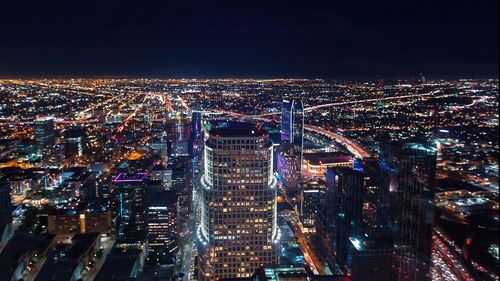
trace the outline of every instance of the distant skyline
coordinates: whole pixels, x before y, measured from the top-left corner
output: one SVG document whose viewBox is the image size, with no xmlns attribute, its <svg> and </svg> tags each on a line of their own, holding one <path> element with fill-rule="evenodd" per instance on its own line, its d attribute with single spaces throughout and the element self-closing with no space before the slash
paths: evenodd
<svg viewBox="0 0 500 281">
<path fill-rule="evenodd" d="M 318 78 L 342 80 L 417 78 L 421 72 L 429 79 L 494 78 L 498 77 L 498 1 L 491 0 L 474 2 L 468 1 L 368 1 L 356 4 L 331 1 L 220 1 L 214 3 L 187 1 L 81 1 L 34 1 L 30 2 L 10 0 L 3 5 L 4 14 L 0 18 L 2 29 L 0 49 L 0 78 L 73 77 L 94 78 L 98 77 L 177 78 Z"/>
</svg>

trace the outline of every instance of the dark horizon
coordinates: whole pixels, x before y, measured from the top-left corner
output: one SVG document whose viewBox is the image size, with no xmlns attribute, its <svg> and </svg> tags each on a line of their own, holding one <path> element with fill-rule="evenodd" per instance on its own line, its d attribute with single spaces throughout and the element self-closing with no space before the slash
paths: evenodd
<svg viewBox="0 0 500 281">
<path fill-rule="evenodd" d="M 218 80 L 285 80 L 322 80 L 330 82 L 366 82 L 389 81 L 416 81 L 420 79 L 420 74 L 410 77 L 376 78 L 333 78 L 311 77 L 232 77 L 228 76 L 224 77 L 170 77 L 148 76 L 114 76 L 110 75 L 96 76 L 71 76 L 73 75 L 56 76 L 0 76 L 0 80 L 69 80 L 73 79 L 78 80 L 78 79 L 87 80 L 97 80 L 101 79 L 106 80 L 138 80 L 142 79 L 153 80 L 211 80 L 215 81 Z M 447 81 L 470 80 L 499 80 L 499 77 L 463 77 L 441 78 L 429 77 L 422 73 L 426 80 L 427 81 Z"/>
<path fill-rule="evenodd" d="M 160 1 L 137 2 L 133 1 L 118 1 L 74 3 L 62 1 L 23 3 L 9 1 L 5 6 L 5 16 L 0 19 L 3 30 L 3 42 L 0 46 L 0 78 L 101 78 L 106 77 L 176 79 L 222 79 L 238 77 L 242 79 L 281 79 L 376 80 L 417 79 L 421 72 L 428 80 L 453 79 L 493 79 L 498 77 L 498 1 L 485 1 L 474 3 L 463 1 L 387 1 L 383 3 L 370 2 L 359 4 L 316 1 L 305 3 L 297 1 L 251 2 L 220 2 L 216 4 L 188 2 L 165 3 Z"/>
</svg>

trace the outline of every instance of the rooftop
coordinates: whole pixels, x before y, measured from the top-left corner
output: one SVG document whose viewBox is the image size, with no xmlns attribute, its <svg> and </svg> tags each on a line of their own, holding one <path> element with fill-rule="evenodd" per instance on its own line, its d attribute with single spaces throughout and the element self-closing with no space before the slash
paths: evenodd
<svg viewBox="0 0 500 281">
<path fill-rule="evenodd" d="M 215 128 L 210 130 L 209 132 L 210 136 L 223 137 L 251 137 L 268 136 L 268 132 L 265 129 L 255 126 L 251 127 L 231 127 Z"/>
<path fill-rule="evenodd" d="M 137 182 L 143 182 L 146 177 L 146 173 L 129 174 L 125 173 L 121 173 L 117 175 L 113 181 L 113 182 L 118 183 Z"/>
<path fill-rule="evenodd" d="M 121 255 L 112 254 L 108 255 L 103 265 L 94 280 L 97 281 L 123 281 L 130 280 L 130 277 L 134 277 L 134 271 L 135 265 L 138 259 L 138 255 L 132 254 Z"/>
</svg>

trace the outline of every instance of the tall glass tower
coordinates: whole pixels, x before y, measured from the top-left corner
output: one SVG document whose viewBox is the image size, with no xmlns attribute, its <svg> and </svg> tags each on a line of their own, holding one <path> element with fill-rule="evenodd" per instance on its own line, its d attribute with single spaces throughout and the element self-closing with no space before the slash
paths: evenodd
<svg viewBox="0 0 500 281">
<path fill-rule="evenodd" d="M 215 128 L 209 131 L 209 135 L 205 145 L 204 156 L 204 174 L 201 180 L 202 191 L 201 212 L 201 222 L 198 230 L 199 280 L 231 279 L 251 276 L 259 266 L 264 265 L 276 264 L 278 260 L 279 233 L 277 229 L 276 188 L 277 183 L 273 173 L 273 147 L 266 130 L 253 126 L 244 128 L 238 127 Z"/>
<path fill-rule="evenodd" d="M 426 281 L 431 280 L 430 275 L 433 224 L 434 220 L 434 207 L 433 203 L 435 190 L 437 149 L 431 146 L 417 143 L 403 143 L 387 142 L 382 144 L 381 153 L 381 167 L 382 185 L 390 190 L 392 203 L 393 230 L 395 255 L 394 264 L 398 281 Z"/>
<path fill-rule="evenodd" d="M 281 141 L 291 143 L 300 148 L 304 147 L 303 146 L 304 124 L 304 109 L 303 105 L 302 100 L 298 99 L 288 100 L 284 99 L 282 102 L 281 119 Z"/>
<path fill-rule="evenodd" d="M 37 152 L 41 156 L 42 160 L 42 164 L 49 164 L 54 153 L 55 143 L 55 128 L 54 121 L 53 117 L 47 116 L 39 117 L 35 120 L 35 129 L 34 127 Z"/>
</svg>

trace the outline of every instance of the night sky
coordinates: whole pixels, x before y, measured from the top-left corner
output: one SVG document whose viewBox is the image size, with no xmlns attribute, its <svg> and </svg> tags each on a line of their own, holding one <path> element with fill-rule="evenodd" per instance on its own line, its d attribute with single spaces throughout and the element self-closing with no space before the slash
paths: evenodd
<svg viewBox="0 0 500 281">
<path fill-rule="evenodd" d="M 462 1 L 321 1 L 199 1 L 81 1 L 74 0 L 56 1 L 42 1 L 7 0 L 2 3 L 0 10 L 0 77 L 146 77 L 169 78 L 267 78 L 290 77 L 294 78 L 369 79 L 414 78 L 421 72 L 428 78 L 495 78 L 498 74 L 498 0 Z"/>
</svg>

